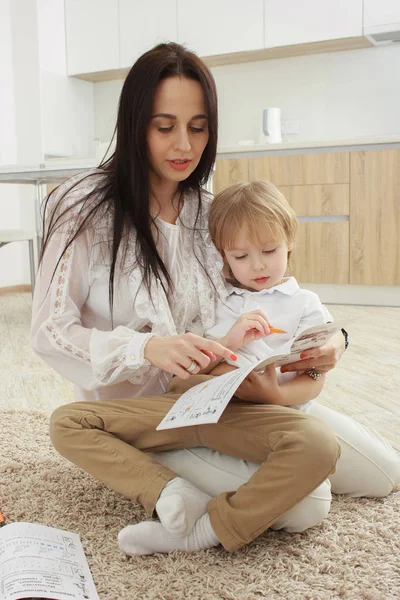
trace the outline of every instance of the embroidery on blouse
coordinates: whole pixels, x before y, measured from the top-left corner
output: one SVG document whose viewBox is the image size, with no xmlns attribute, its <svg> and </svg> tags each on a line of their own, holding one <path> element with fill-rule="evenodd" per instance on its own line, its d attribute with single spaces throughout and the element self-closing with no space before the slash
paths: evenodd
<svg viewBox="0 0 400 600">
<path fill-rule="evenodd" d="M 84 195 L 95 189 L 96 184 L 92 179 L 88 180 L 84 179 L 81 181 L 81 185 L 77 185 L 68 193 L 66 188 L 78 183 L 85 174 L 80 174 L 59 187 L 58 193 L 53 203 L 53 210 L 58 210 L 58 198 L 67 191 L 67 195 L 63 199 L 63 209 L 73 208 L 68 215 L 68 222 L 62 234 L 61 249 L 65 248 L 68 242 L 78 230 L 82 208 L 77 202 Z M 65 311 L 68 294 L 69 282 L 71 273 L 74 250 L 74 243 L 72 243 L 62 256 L 55 275 L 56 285 L 53 290 L 52 303 L 52 313 L 58 315 L 62 314 Z"/>
<path fill-rule="evenodd" d="M 224 295 L 225 289 L 221 273 L 223 264 L 222 259 L 209 239 L 208 228 L 208 216 L 211 200 L 207 194 L 202 193 L 202 211 L 197 221 L 195 232 L 191 228 L 195 223 L 198 205 L 197 196 L 193 194 L 187 197 L 181 214 L 183 222 L 180 241 L 181 254 L 184 258 L 178 284 L 174 291 L 171 311 L 173 316 L 178 333 L 188 330 L 199 335 L 203 335 L 204 331 L 213 325 L 215 317 L 216 296 Z"/>
<path fill-rule="evenodd" d="M 54 291 L 52 309 L 52 314 L 59 315 L 65 311 L 68 294 L 68 284 L 71 274 L 74 251 L 74 245 L 73 242 L 64 253 L 60 262 L 55 276 L 56 280 L 56 286 Z M 74 211 L 71 216 L 71 221 L 63 235 L 62 240 L 62 247 L 64 247 L 74 231 L 74 227 L 73 223 L 78 216 L 78 212 Z"/>
<path fill-rule="evenodd" d="M 57 327 L 48 320 L 45 324 L 45 328 L 47 336 L 54 347 L 67 353 L 72 354 L 77 357 L 87 362 L 90 362 L 90 357 L 88 353 L 77 347 L 71 343 L 66 341 L 64 337 L 60 333 Z"/>
<path fill-rule="evenodd" d="M 56 348 L 74 356 L 77 358 L 90 363 L 90 357 L 89 353 L 71 343 L 52 322 L 52 317 L 60 315 L 65 311 L 68 296 L 69 282 L 71 275 L 74 252 L 74 243 L 73 242 L 64 253 L 57 268 L 54 278 L 55 280 L 55 285 L 52 290 L 51 318 L 45 322 L 44 326 L 46 334 L 52 345 Z M 80 215 L 80 211 L 78 207 L 70 212 L 68 224 L 62 234 L 61 243 L 61 248 L 64 248 L 77 228 L 78 219 Z M 64 198 L 64 204 L 63 209 L 76 204 L 76 200 L 84 193 L 87 193 L 96 186 L 92 182 L 88 183 L 84 181 L 81 186 L 73 189 L 71 193 Z M 65 193 L 65 186 L 73 182 L 70 181 L 60 187 L 59 194 Z M 80 181 L 81 175 L 80 175 L 72 181 Z M 57 208 L 57 197 L 53 206 Z"/>
<path fill-rule="evenodd" d="M 141 269 L 137 265 L 128 273 L 120 260 L 116 263 L 116 276 L 128 277 L 129 286 L 131 297 L 135 299 L 134 310 L 134 319 L 126 326 L 135 329 L 135 322 L 139 323 L 147 322 L 150 331 L 155 335 L 166 336 L 190 331 L 201 335 L 214 324 L 216 300 L 227 293 L 222 276 L 223 261 L 211 241 L 208 232 L 208 214 L 210 202 L 209 197 L 203 197 L 201 216 L 196 224 L 196 232 L 191 229 L 195 221 L 198 205 L 197 198 L 195 194 L 187 197 L 182 211 L 183 223 L 181 227 L 178 241 L 180 257 L 178 277 L 170 304 L 159 280 L 153 280 L 151 286 L 151 299 L 148 291 L 143 284 Z M 136 384 L 142 384 L 153 376 L 163 376 L 157 368 L 144 364 L 133 369 L 126 365 L 126 344 L 122 342 L 120 351 L 100 365 L 93 364 L 89 353 L 71 344 L 53 323 L 49 322 L 45 324 L 46 333 L 53 346 L 81 360 L 91 363 L 95 379 L 103 385 L 124 380 Z M 52 292 L 52 316 L 59 316 L 66 310 L 74 255 L 74 242 L 63 256 L 57 269 L 55 285 Z M 101 248 L 105 248 L 104 243 L 108 243 L 111 220 L 109 214 L 104 217 L 101 226 L 94 229 L 89 251 L 89 279 L 95 264 L 108 264 L 99 254 Z M 136 265 L 136 235 L 130 232 L 125 255 L 125 265 Z M 76 200 L 94 187 L 92 179 L 90 182 L 83 181 L 65 200 L 75 204 Z M 63 248 L 73 233 L 81 215 L 78 205 L 63 235 Z M 207 273 L 214 285 L 209 280 Z"/>
</svg>

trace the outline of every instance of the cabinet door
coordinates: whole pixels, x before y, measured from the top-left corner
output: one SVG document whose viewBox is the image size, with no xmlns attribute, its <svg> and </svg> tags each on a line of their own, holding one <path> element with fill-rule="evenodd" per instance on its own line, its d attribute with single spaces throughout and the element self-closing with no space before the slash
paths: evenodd
<svg viewBox="0 0 400 600">
<path fill-rule="evenodd" d="M 118 3 L 114 0 L 65 0 L 66 31 L 67 65 L 69 75 L 82 74 L 119 68 Z"/>
<path fill-rule="evenodd" d="M 349 283 L 349 184 L 318 184 L 314 185 L 278 186 L 298 216 L 299 223 L 295 246 L 290 261 L 290 271 L 301 283 L 316 283 L 345 284 Z"/>
<path fill-rule="evenodd" d="M 248 3 L 241 0 L 201 0 L 177 0 L 178 6 L 178 41 L 201 56 L 208 56 L 260 49 L 264 48 L 263 0 L 252 0 Z"/>
<path fill-rule="evenodd" d="M 325 153 L 306 154 L 279 156 L 266 156 L 249 159 L 249 178 L 251 181 L 258 180 L 269 180 L 277 186 L 288 185 L 303 185 L 324 184 L 349 183 L 349 152 L 323 152 Z"/>
<path fill-rule="evenodd" d="M 393 23 L 400 23 L 400 0 L 364 0 L 364 28 L 384 26 Z"/>
<path fill-rule="evenodd" d="M 244 181 L 248 181 L 249 177 L 249 167 L 247 158 L 241 159 L 218 159 L 216 162 L 216 167 L 213 176 L 213 193 L 215 194 L 219 191 L 237 182 Z"/>
<path fill-rule="evenodd" d="M 291 254 L 288 272 L 296 277 L 300 283 L 316 283 L 349 284 L 349 222 L 300 222 L 296 238 L 295 247 Z"/>
<path fill-rule="evenodd" d="M 281 192 L 282 192 L 298 217 L 309 216 L 317 217 L 340 216 L 349 216 L 349 184 L 328 184 L 325 185 L 278 186 Z"/>
<path fill-rule="evenodd" d="M 130 67 L 142 53 L 150 49 L 158 43 L 172 41 L 177 41 L 177 11 L 176 0 L 153 0 L 150 2 L 140 3 L 129 0 L 119 0 L 119 5 L 120 61 L 120 68 Z"/>
<path fill-rule="evenodd" d="M 370 150 L 351 153 L 350 236 L 350 283 L 355 284 L 388 285 L 400 285 L 400 251 L 399 247 L 400 231 L 400 150 L 392 149 L 388 150 Z"/>
<path fill-rule="evenodd" d="M 265 47 L 269 48 L 344 38 L 362 36 L 362 16 L 363 12 L 362 0 L 265 0 Z"/>
</svg>

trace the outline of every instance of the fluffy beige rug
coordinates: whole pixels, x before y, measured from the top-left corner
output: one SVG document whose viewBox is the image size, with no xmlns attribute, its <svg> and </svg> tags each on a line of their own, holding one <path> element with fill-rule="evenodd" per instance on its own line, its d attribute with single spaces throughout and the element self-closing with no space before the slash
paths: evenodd
<svg viewBox="0 0 400 600">
<path fill-rule="evenodd" d="M 220 548 L 188 555 L 178 552 L 147 557 L 127 558 L 120 553 L 117 544 L 117 532 L 126 524 L 141 521 L 145 515 L 141 508 L 111 491 L 57 455 L 48 438 L 48 417 L 36 412 L 4 411 L 0 413 L 1 425 L 0 451 L 2 463 L 0 473 L 1 494 L 0 505 L 8 520 L 37 522 L 73 531 L 80 534 L 99 595 L 102 600 L 257 600 L 261 599 L 308 600 L 398 600 L 400 596 L 400 490 L 382 500 L 335 498 L 329 518 L 320 526 L 302 534 L 289 534 L 282 532 L 267 532 L 248 547 L 232 555 Z"/>
</svg>

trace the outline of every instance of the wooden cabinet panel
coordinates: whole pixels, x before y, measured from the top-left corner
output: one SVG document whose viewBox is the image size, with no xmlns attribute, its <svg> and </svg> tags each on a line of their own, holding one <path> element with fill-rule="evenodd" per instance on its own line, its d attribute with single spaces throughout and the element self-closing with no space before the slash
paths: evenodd
<svg viewBox="0 0 400 600">
<path fill-rule="evenodd" d="M 317 185 L 291 186 L 279 186 L 280 191 L 284 194 L 289 203 L 295 211 L 298 216 L 319 216 L 342 215 L 349 215 L 349 184 L 339 184 L 323 185 L 319 184 Z"/>
<path fill-rule="evenodd" d="M 269 180 L 280 188 L 299 217 L 312 217 L 349 216 L 349 220 L 300 221 L 295 249 L 292 254 L 291 272 L 303 283 L 322 283 L 382 285 L 400 285 L 400 149 L 328 153 L 275 156 L 235 159 L 221 159 L 217 161 L 213 184 L 214 193 L 238 181 Z"/>
<path fill-rule="evenodd" d="M 249 178 L 251 181 L 256 180 L 269 180 L 278 186 L 349 183 L 349 152 L 329 152 L 323 153 L 277 156 L 268 156 L 252 158 L 249 162 Z"/>
<path fill-rule="evenodd" d="M 291 255 L 288 272 L 296 277 L 300 283 L 326 283 L 349 284 L 349 222 L 300 222 L 294 249 Z"/>
<path fill-rule="evenodd" d="M 214 194 L 234 183 L 241 181 L 248 181 L 249 177 L 249 163 L 247 158 L 243 158 L 241 159 L 220 159 L 216 161 L 216 169 L 213 176 L 213 192 Z"/>
<path fill-rule="evenodd" d="M 355 152 L 351 152 L 351 171 L 352 177 L 350 203 L 350 245 L 351 249 L 350 264 L 350 283 L 355 284 L 386 285 L 400 285 L 400 250 L 399 246 L 400 232 L 400 150 L 392 149 L 388 150 L 372 150 Z"/>
</svg>

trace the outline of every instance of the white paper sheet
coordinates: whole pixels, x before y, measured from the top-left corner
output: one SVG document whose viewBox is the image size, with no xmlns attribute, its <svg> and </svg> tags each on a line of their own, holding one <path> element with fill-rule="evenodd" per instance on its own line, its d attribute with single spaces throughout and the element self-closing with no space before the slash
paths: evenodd
<svg viewBox="0 0 400 600">
<path fill-rule="evenodd" d="M 43 598 L 57 600 L 99 600 L 79 536 L 77 534 L 37 524 L 19 522 L 9 524 L 0 529 L 0 600 L 16 600 L 24 598 Z"/>
<path fill-rule="evenodd" d="M 217 422 L 240 384 L 252 370 L 259 371 L 274 362 L 277 367 L 300 360 L 300 354 L 306 349 L 321 346 L 335 333 L 340 330 L 341 326 L 332 323 L 311 327 L 304 331 L 293 340 L 287 342 L 266 358 L 261 360 L 246 368 L 240 368 L 193 387 L 188 390 L 181 396 L 156 428 L 160 430 Z"/>
</svg>

